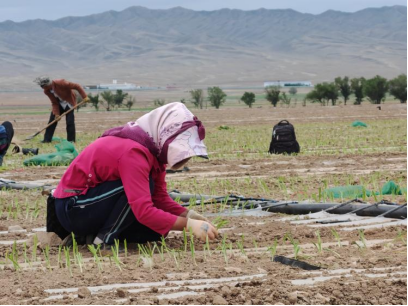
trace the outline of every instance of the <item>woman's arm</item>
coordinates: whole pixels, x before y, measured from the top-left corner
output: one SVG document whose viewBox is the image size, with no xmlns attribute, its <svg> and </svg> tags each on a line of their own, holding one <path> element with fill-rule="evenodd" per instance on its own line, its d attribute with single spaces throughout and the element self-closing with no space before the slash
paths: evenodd
<svg viewBox="0 0 408 306">
<path fill-rule="evenodd" d="M 118 161 L 118 169 L 129 204 L 137 220 L 142 224 L 162 235 L 166 234 L 174 227 L 180 228 L 182 229 L 185 225 L 182 219 L 177 220 L 177 216 L 158 208 L 154 206 L 150 192 L 149 183 L 149 176 L 153 162 L 153 156 L 148 152 L 134 147 L 123 154 Z M 180 214 L 185 211 L 184 207 Z"/>
<path fill-rule="evenodd" d="M 164 170 L 163 172 L 157 173 L 155 177 L 154 192 L 152 198 L 155 206 L 165 211 L 177 216 L 187 216 L 188 210 L 172 199 L 169 195 L 167 189 L 167 185 L 165 179 L 166 174 Z"/>
</svg>

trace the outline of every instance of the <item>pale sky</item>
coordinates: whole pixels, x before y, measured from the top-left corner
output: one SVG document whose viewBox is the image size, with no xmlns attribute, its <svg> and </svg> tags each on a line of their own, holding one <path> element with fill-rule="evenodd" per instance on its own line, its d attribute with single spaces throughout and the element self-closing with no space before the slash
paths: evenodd
<svg viewBox="0 0 408 306">
<path fill-rule="evenodd" d="M 45 0 L 0 0 L 0 21 L 10 20 L 18 22 L 30 19 L 42 19 L 53 20 L 64 17 L 71 16 L 83 16 L 113 10 L 120 11 L 129 7 L 137 5 L 153 9 L 166 9 L 178 6 L 194 10 L 216 10 L 224 8 L 247 10 L 253 10 L 261 8 L 272 9 L 285 9 L 290 8 L 302 13 L 306 13 L 319 14 L 329 9 L 347 12 L 354 12 L 369 7 L 377 7 L 399 5 L 407 5 L 406 0 L 296 0 L 199 0 L 91 0 L 69 0 L 65 1 Z"/>
</svg>

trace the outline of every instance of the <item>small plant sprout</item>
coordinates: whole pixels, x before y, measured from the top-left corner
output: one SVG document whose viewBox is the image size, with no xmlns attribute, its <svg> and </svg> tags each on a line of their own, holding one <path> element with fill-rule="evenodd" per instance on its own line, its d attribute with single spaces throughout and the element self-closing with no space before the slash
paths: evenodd
<svg viewBox="0 0 408 306">
<path fill-rule="evenodd" d="M 320 254 L 321 254 L 323 250 L 322 246 L 322 242 L 320 234 L 320 231 L 316 231 L 315 234 L 317 238 L 317 242 L 315 243 L 313 243 L 317 249 L 319 253 Z"/>
<path fill-rule="evenodd" d="M 23 245 L 23 252 L 24 262 L 29 264 L 31 267 L 31 262 L 28 257 L 27 254 L 27 249 L 26 242 L 24 242 Z"/>
<path fill-rule="evenodd" d="M 266 249 L 270 252 L 270 254 L 273 261 L 274 256 L 275 257 L 277 249 L 278 241 L 276 237 L 272 245 Z"/>
<path fill-rule="evenodd" d="M 242 255 L 246 255 L 245 248 L 244 250 L 243 242 L 241 241 L 237 241 L 236 243 L 238 248 L 240 251 Z"/>
<path fill-rule="evenodd" d="M 362 229 L 360 229 L 358 230 L 359 234 L 360 241 L 362 244 L 364 249 L 365 248 L 367 247 L 366 245 L 366 241 L 364 233 L 364 230 Z"/>
<path fill-rule="evenodd" d="M 195 257 L 195 252 L 194 237 L 193 233 L 190 229 L 190 247 L 192 259 L 195 265 L 197 266 L 196 260 Z"/>
<path fill-rule="evenodd" d="M 100 258 L 98 255 L 98 252 L 100 248 L 100 244 L 96 249 L 94 245 L 88 245 L 88 248 L 91 253 L 92 253 L 94 260 L 94 261 L 98 268 L 98 269 L 100 273 L 103 269 Z"/>
<path fill-rule="evenodd" d="M 36 258 L 37 254 L 38 240 L 37 234 L 33 235 L 33 243 L 32 258 L 32 262 L 35 262 L 37 257 Z"/>
<path fill-rule="evenodd" d="M 294 257 L 296 259 L 298 258 L 298 254 L 299 254 L 301 248 L 299 244 L 298 240 L 294 239 L 290 233 L 289 234 L 285 234 L 284 239 L 285 241 L 285 239 L 289 240 L 293 247 Z"/>
<path fill-rule="evenodd" d="M 206 241 L 205 245 L 208 252 L 208 254 L 210 257 L 212 253 L 210 249 L 209 241 L 208 234 L 206 237 Z"/>
<path fill-rule="evenodd" d="M 188 242 L 186 229 L 184 227 L 183 231 L 183 235 L 184 247 L 184 253 L 188 252 L 187 251 L 187 248 Z"/>
<path fill-rule="evenodd" d="M 218 216 L 218 217 L 214 219 L 213 223 L 217 229 L 217 230 L 224 227 L 228 225 L 229 221 L 224 219 L 223 220 L 221 216 Z"/>
<path fill-rule="evenodd" d="M 342 246 L 340 236 L 338 232 L 334 229 L 331 229 L 331 232 L 333 236 L 336 240 L 338 244 L 339 248 L 340 247 Z"/>
<path fill-rule="evenodd" d="M 49 270 L 51 270 L 50 257 L 50 253 L 49 255 L 50 248 L 48 244 L 47 244 L 43 250 L 44 257 L 46 262 L 46 265 Z"/>
<path fill-rule="evenodd" d="M 401 241 L 405 246 L 407 245 L 407 241 L 405 235 L 406 237 L 407 232 L 402 230 L 399 228 L 397 232 L 397 238 L 396 236 L 395 241 Z"/>
<path fill-rule="evenodd" d="M 114 245 L 111 246 L 111 250 L 113 255 L 113 260 L 116 265 L 121 272 L 122 270 L 121 265 L 123 265 L 119 258 L 119 240 L 117 239 L 114 240 Z"/>
<path fill-rule="evenodd" d="M 63 249 L 65 257 L 65 263 L 66 267 L 69 271 L 71 276 L 72 276 L 72 272 L 70 258 L 70 247 L 64 247 Z"/>
<path fill-rule="evenodd" d="M 127 244 L 127 240 L 125 238 L 124 240 L 124 244 L 125 258 L 127 258 L 128 252 Z"/>
<path fill-rule="evenodd" d="M 152 249 L 149 243 L 147 246 L 145 245 L 138 244 L 139 254 L 145 268 L 153 269 L 154 265 L 153 259 L 153 255 L 155 247 Z"/>
</svg>

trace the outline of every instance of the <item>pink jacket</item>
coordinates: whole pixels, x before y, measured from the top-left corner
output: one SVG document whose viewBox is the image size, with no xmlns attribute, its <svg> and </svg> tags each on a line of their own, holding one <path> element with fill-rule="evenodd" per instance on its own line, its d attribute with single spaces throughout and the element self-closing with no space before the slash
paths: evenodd
<svg viewBox="0 0 408 306">
<path fill-rule="evenodd" d="M 165 167 L 158 162 L 148 149 L 133 140 L 110 136 L 99 138 L 83 150 L 73 161 L 63 176 L 53 195 L 57 198 L 64 198 L 81 194 L 86 194 L 87 190 L 104 182 L 121 179 L 130 206 L 137 220 L 141 223 L 162 235 L 168 233 L 179 215 L 187 210 L 168 196 L 165 178 Z M 149 180 L 149 173 L 154 181 L 154 194 L 150 195 Z"/>
</svg>

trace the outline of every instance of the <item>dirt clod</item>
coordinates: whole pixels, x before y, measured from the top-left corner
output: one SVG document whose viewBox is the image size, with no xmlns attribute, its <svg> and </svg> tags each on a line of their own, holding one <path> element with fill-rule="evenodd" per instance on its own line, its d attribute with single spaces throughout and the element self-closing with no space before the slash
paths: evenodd
<svg viewBox="0 0 408 306">
<path fill-rule="evenodd" d="M 128 291 L 120 288 L 116 290 L 116 292 L 118 296 L 118 297 L 123 298 L 124 298 L 128 295 Z"/>
<path fill-rule="evenodd" d="M 228 303 L 222 296 L 218 295 L 217 295 L 215 296 L 214 296 L 213 300 L 213 304 L 218 305 L 228 305 Z"/>
<path fill-rule="evenodd" d="M 82 299 L 86 298 L 91 296 L 91 291 L 86 287 L 80 287 L 78 290 L 78 297 Z"/>
<path fill-rule="evenodd" d="M 35 234 L 37 237 L 37 246 L 42 249 L 46 247 L 47 245 L 52 246 L 56 246 L 60 245 L 62 241 L 61 240 L 58 235 L 52 232 L 39 232 Z M 27 246 L 33 246 L 34 242 L 34 236 L 33 235 L 27 242 Z"/>
</svg>

